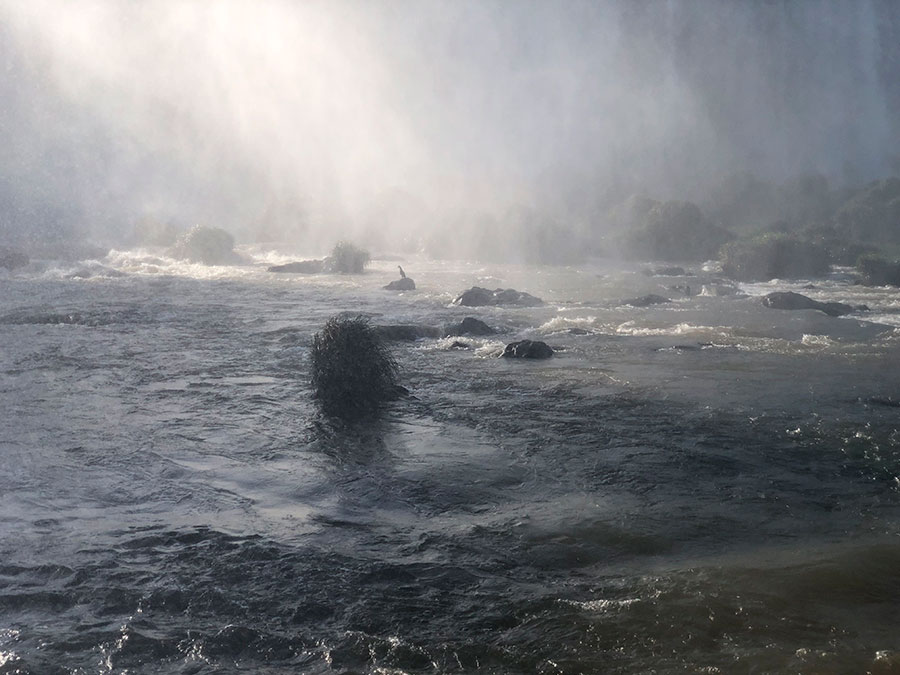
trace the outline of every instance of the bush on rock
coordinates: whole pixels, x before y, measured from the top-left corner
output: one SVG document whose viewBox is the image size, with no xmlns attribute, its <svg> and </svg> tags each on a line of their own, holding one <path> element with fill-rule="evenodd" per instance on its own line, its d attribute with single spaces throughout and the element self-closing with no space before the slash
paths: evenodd
<svg viewBox="0 0 900 675">
<path fill-rule="evenodd" d="M 239 260 L 239 256 L 234 252 L 234 237 L 223 229 L 197 225 L 179 238 L 175 245 L 173 253 L 177 257 L 209 265 L 233 264 Z"/>
<path fill-rule="evenodd" d="M 398 390 L 398 366 L 378 331 L 363 317 L 350 318 L 338 316 L 328 320 L 322 331 L 314 336 L 311 355 L 312 361 L 312 384 L 317 398 L 327 414 L 345 418 L 357 417 L 376 412 L 383 404 L 396 397 Z"/>
<path fill-rule="evenodd" d="M 366 266 L 370 260 L 370 256 L 369 252 L 345 241 L 340 241 L 335 245 L 329 260 L 332 273 L 333 272 L 344 274 L 362 274 Z"/>
</svg>

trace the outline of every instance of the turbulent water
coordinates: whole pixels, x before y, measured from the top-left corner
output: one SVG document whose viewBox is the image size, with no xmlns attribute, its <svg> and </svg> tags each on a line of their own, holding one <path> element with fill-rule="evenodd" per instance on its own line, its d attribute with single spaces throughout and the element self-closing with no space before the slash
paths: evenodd
<svg viewBox="0 0 900 675">
<path fill-rule="evenodd" d="M 744 285 L 738 295 L 717 295 L 717 284 L 700 276 L 654 277 L 608 260 L 577 268 L 491 266 L 403 259 L 419 290 L 398 295 L 380 288 L 396 275 L 396 262 L 376 261 L 365 275 L 353 277 L 274 275 L 264 269 L 275 257 L 232 268 L 193 266 L 137 251 L 73 264 L 40 261 L 0 280 L 0 673 L 293 673 L 900 672 L 900 291 L 856 286 L 840 271 L 803 294 L 871 308 L 842 318 L 764 308 L 757 296 L 775 289 L 800 289 L 807 282 Z M 394 352 L 412 396 L 395 404 L 378 423 L 344 426 L 322 418 L 310 394 L 308 350 L 314 332 L 336 312 L 371 315 L 374 323 L 441 325 L 475 315 L 503 332 L 499 336 L 394 343 Z M 452 298 L 471 285 L 518 288 L 546 299 L 538 308 L 460 308 Z M 505 343 L 521 337 L 543 339 L 558 352 L 544 363 L 495 358 Z M 674 298 L 670 304 L 635 309 L 621 300 L 651 292 Z"/>
</svg>

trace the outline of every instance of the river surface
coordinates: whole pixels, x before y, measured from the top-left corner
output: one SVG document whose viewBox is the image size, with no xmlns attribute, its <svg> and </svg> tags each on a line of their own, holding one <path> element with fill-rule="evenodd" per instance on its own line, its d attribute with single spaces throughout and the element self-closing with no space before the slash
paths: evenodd
<svg viewBox="0 0 900 675">
<path fill-rule="evenodd" d="M 264 268 L 286 259 L 253 250 L 254 264 L 232 267 L 190 266 L 142 251 L 115 251 L 102 261 L 38 262 L 0 279 L 0 672 L 41 675 L 111 673 L 820 673 L 900 673 L 900 291 L 860 287 L 841 269 L 825 281 L 742 285 L 738 295 L 719 295 L 711 274 L 659 278 L 640 273 L 645 266 L 603 261 L 578 267 L 504 266 L 402 259 L 419 290 L 397 294 L 380 288 L 396 275 L 396 261 L 376 260 L 361 277 L 275 275 Z M 328 421 L 317 409 L 309 384 L 309 345 L 328 318 L 341 312 L 371 316 L 373 323 L 441 326 L 474 315 L 503 332 L 498 336 L 391 343 L 410 397 L 391 406 L 380 421 L 351 425 Z M 763 308 L 760 294 L 785 289 L 871 308 L 840 318 Z M 536 309 L 453 307 L 454 297 L 470 286 L 517 288 L 547 301 Z M 505 343 L 520 338 L 543 339 L 557 351 L 548 362 L 497 359 Z M 622 301 L 653 291 L 674 301 L 646 309 Z"/>
</svg>

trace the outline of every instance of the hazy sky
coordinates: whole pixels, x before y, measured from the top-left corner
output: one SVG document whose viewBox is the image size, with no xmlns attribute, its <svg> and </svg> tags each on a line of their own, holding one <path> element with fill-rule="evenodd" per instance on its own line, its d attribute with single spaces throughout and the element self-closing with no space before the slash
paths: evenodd
<svg viewBox="0 0 900 675">
<path fill-rule="evenodd" d="M 220 223 L 241 234 L 267 221 L 304 219 L 308 229 L 359 228 L 378 214 L 435 220 L 448 210 L 469 209 L 501 214 L 512 205 L 534 206 L 567 217 L 586 217 L 605 200 L 639 190 L 662 196 L 697 196 L 729 172 L 750 170 L 777 181 L 801 172 L 821 171 L 838 181 L 883 175 L 898 147 L 900 3 L 877 0 L 729 2 L 725 0 L 568 2 L 490 1 L 252 1 L 0 0 L 0 142 L 0 201 L 7 230 L 56 219 L 101 236 L 142 215 Z"/>
</svg>

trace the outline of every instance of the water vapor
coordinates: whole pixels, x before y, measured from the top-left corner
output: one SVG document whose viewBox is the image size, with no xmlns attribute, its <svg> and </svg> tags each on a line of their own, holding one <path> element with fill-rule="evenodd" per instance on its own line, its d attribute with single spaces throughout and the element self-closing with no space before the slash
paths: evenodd
<svg viewBox="0 0 900 675">
<path fill-rule="evenodd" d="M 500 229 L 523 208 L 569 228 L 600 229 L 608 207 L 633 192 L 694 199 L 731 172 L 750 171 L 774 180 L 816 171 L 842 182 L 882 176 L 900 151 L 897 118 L 900 9 L 887 1 L 762 3 L 716 2 L 476 2 L 472 1 L 282 2 L 159 0 L 153 2 L 0 0 L 0 93 L 6 103 L 0 117 L 5 148 L 0 200 L 6 237 L 32 232 L 115 238 L 142 217 L 223 226 L 245 241 L 282 241 L 309 250 L 345 234 L 385 247 L 414 247 L 443 230 L 445 242 L 486 225 Z"/>
</svg>

